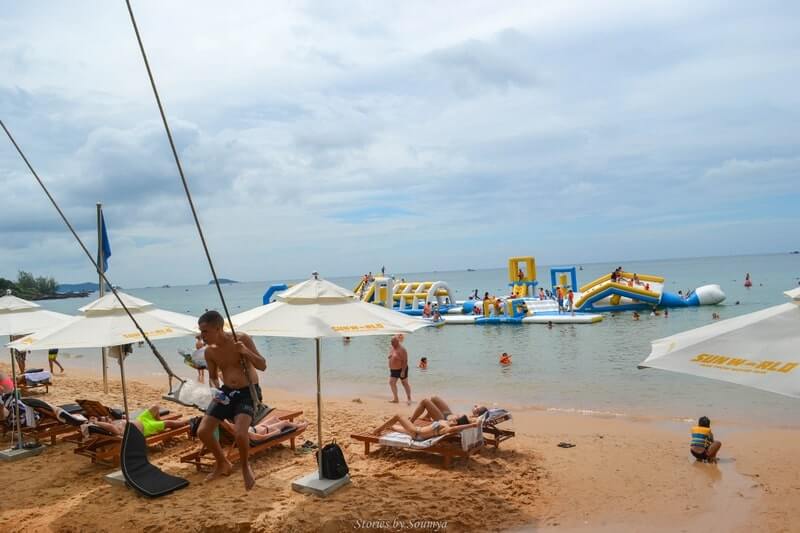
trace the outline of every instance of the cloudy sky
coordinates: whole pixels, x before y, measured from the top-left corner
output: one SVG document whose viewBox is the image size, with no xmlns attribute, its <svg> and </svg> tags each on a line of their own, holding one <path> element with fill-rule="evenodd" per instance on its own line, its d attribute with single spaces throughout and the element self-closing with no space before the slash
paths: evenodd
<svg viewBox="0 0 800 533">
<path fill-rule="evenodd" d="M 330 276 L 356 274 L 384 265 L 396 272 L 503 266 L 508 255 L 536 255 L 540 264 L 776 252 L 800 248 L 800 89 L 800 10 L 796 2 L 372 2 L 172 2 L 136 1 L 133 5 L 219 274 L 241 280 L 296 278 L 316 269 Z M 204 283 L 210 278 L 123 2 L 0 1 L 0 115 L 81 234 L 95 247 L 95 203 L 103 202 L 112 243 L 111 279 L 122 286 Z M 20 268 L 68 282 L 93 280 L 92 269 L 6 138 L 0 139 L 0 172 L 4 200 L 0 215 L 0 276 L 14 277 Z"/>
</svg>

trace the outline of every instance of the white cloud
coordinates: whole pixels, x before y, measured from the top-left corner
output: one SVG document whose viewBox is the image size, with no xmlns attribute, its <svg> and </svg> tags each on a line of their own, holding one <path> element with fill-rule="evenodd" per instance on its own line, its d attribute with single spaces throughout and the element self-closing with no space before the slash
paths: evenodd
<svg viewBox="0 0 800 533">
<path fill-rule="evenodd" d="M 580 260 L 605 259 L 602 243 L 616 228 L 660 222 L 677 233 L 708 232 L 742 217 L 769 229 L 775 205 L 796 193 L 800 147 L 796 133 L 798 64 L 797 7 L 779 2 L 731 10 L 722 2 L 597 2 L 488 5 L 484 2 L 377 4 L 373 2 L 254 4 L 226 10 L 211 2 L 135 4 L 138 20 L 187 175 L 214 253 L 228 277 L 251 279 L 297 275 L 315 267 L 336 275 L 357 272 L 378 260 L 410 270 L 457 268 L 475 260 L 474 248 L 493 254 L 534 252 L 543 260 L 571 250 Z M 71 218 L 91 240 L 95 201 L 103 201 L 112 229 L 118 282 L 125 286 L 207 280 L 207 271 L 123 4 L 66 4 L 51 2 L 46 10 L 19 3 L 0 14 L 0 112 Z M 74 244 L 12 150 L 0 143 L 0 168 L 5 194 L 18 209 L 0 212 L 1 232 L 0 275 L 42 263 L 44 242 L 59 254 L 46 258 L 53 274 L 66 280 L 92 279 L 91 269 L 67 252 Z M 645 234 L 630 232 L 613 244 L 625 258 L 653 248 Z M 668 238 L 663 255 L 682 255 L 685 248 Z M 707 239 L 721 251 L 734 241 Z M 758 245 L 784 246 L 767 238 Z"/>
</svg>

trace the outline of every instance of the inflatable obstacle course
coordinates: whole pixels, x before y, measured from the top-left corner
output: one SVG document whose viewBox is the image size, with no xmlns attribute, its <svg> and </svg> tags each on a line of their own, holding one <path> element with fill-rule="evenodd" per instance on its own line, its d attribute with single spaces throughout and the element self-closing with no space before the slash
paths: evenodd
<svg viewBox="0 0 800 533">
<path fill-rule="evenodd" d="M 687 307 L 718 304 L 726 298 L 719 285 L 708 285 L 699 287 L 687 295 L 679 295 L 663 291 L 665 278 L 651 275 L 623 272 L 613 281 L 610 273 L 580 287 L 575 296 L 574 307 L 576 311 L 610 312 L 619 311 L 647 310 L 656 307 Z"/>
</svg>

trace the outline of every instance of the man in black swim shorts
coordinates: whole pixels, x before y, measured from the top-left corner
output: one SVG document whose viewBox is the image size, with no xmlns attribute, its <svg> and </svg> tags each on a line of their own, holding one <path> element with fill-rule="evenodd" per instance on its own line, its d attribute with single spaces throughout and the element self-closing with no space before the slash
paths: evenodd
<svg viewBox="0 0 800 533">
<path fill-rule="evenodd" d="M 198 319 L 198 325 L 202 337 L 207 346 L 205 353 L 205 359 L 208 367 L 210 384 L 219 390 L 210 404 L 198 428 L 198 437 L 215 457 L 215 469 L 207 479 L 213 479 L 230 473 L 232 466 L 214 435 L 221 420 L 229 419 L 233 421 L 245 488 L 249 491 L 255 484 L 255 477 L 249 462 L 249 428 L 253 420 L 256 403 L 249 390 L 249 384 L 253 384 L 260 399 L 261 394 L 257 387 L 258 379 L 257 371 L 266 369 L 266 360 L 261 356 L 251 338 L 245 334 L 239 334 L 236 340 L 230 333 L 224 331 L 224 320 L 217 311 L 208 311 Z M 220 374 L 224 385 L 219 382 Z"/>
<path fill-rule="evenodd" d="M 400 336 L 393 336 L 391 342 L 391 346 L 388 357 L 390 374 L 389 383 L 393 396 L 391 403 L 399 403 L 397 388 L 397 380 L 399 379 L 406 393 L 408 404 L 411 405 L 411 389 L 408 380 L 408 355 L 406 349 L 402 346 Z"/>
<path fill-rule="evenodd" d="M 251 396 L 249 387 L 235 389 L 222 385 L 219 393 L 214 399 L 207 410 L 207 414 L 221 421 L 226 420 L 234 421 L 236 416 L 240 414 L 244 414 L 254 418 L 255 411 L 255 403 Z M 260 402 L 262 399 L 261 390 L 259 384 L 254 384 Z"/>
</svg>

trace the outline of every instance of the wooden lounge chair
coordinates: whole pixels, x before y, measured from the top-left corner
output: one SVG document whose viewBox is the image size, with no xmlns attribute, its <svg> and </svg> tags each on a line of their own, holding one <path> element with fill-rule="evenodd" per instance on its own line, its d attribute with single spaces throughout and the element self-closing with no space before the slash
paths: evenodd
<svg viewBox="0 0 800 533">
<path fill-rule="evenodd" d="M 484 417 L 479 417 L 478 422 L 478 427 L 469 428 L 459 432 L 429 439 L 422 441 L 414 441 L 410 436 L 387 429 L 379 433 L 374 432 L 376 431 L 351 434 L 351 438 L 364 443 L 364 454 L 369 456 L 371 445 L 389 446 L 411 451 L 418 451 L 442 456 L 445 469 L 450 466 L 454 457 L 462 457 L 467 459 L 482 448 L 484 444 L 483 429 Z M 421 426 L 427 423 L 419 420 Z"/>
<path fill-rule="evenodd" d="M 115 466 L 119 466 L 122 437 L 105 431 L 92 425 L 89 438 L 79 444 L 74 453 L 89 457 L 95 463 Z M 98 400 L 75 400 L 83 409 L 86 417 L 105 417 L 118 420 L 125 417 L 119 410 L 107 407 Z M 184 435 L 189 435 L 189 425 L 183 427 L 168 429 L 145 438 L 147 446 L 153 446 Z M 179 414 L 170 412 L 162 409 L 161 420 L 175 420 L 180 418 Z"/>
<path fill-rule="evenodd" d="M 290 449 L 295 450 L 295 439 L 304 432 L 305 428 L 283 432 L 267 440 L 261 441 L 251 441 L 249 454 L 251 458 L 263 452 L 284 442 L 289 441 Z M 199 472 L 204 467 L 214 467 L 214 458 L 210 451 L 205 445 L 201 445 L 198 449 L 181 457 L 181 462 L 193 464 Z M 239 451 L 233 435 L 221 424 L 219 428 L 220 442 L 225 456 L 232 464 L 239 460 Z M 280 410 L 276 409 L 269 413 L 269 416 L 277 417 L 282 420 L 293 422 L 295 418 L 303 414 L 303 411 Z"/>
<path fill-rule="evenodd" d="M 49 378 L 45 381 L 36 382 L 32 384 L 29 384 L 26 378 L 24 373 L 17 376 L 17 387 L 23 395 L 27 395 L 31 391 L 35 391 L 44 388 L 44 392 L 47 393 L 49 392 L 49 387 L 53 385 L 51 380 Z"/>
<path fill-rule="evenodd" d="M 510 412 L 503 410 L 495 415 L 491 415 L 493 410 L 489 410 L 489 415 L 484 423 L 483 428 L 484 438 L 485 442 L 492 445 L 497 449 L 500 443 L 511 438 L 515 437 L 515 431 L 505 428 L 498 427 L 499 424 L 511 420 L 512 416 Z"/>
<path fill-rule="evenodd" d="M 74 416 L 78 413 L 65 410 L 68 406 L 54 406 L 37 398 L 23 397 L 20 401 L 39 415 L 35 426 L 22 428 L 23 433 L 34 438 L 37 442 L 49 439 L 51 445 L 56 444 L 57 436 L 62 436 L 65 441 L 80 442 L 82 436 L 80 429 L 81 424 L 86 420 L 81 416 Z"/>
<path fill-rule="evenodd" d="M 79 455 L 83 455 L 89 457 L 93 463 L 102 464 L 115 467 L 119 466 L 122 441 L 122 436 L 117 435 L 101 430 L 101 428 L 94 427 L 89 438 L 80 444 L 73 452 Z M 178 428 L 168 429 L 150 436 L 145 439 L 147 446 L 153 446 L 184 435 L 189 435 L 189 425 Z M 180 418 L 177 415 L 173 418 Z"/>
</svg>

